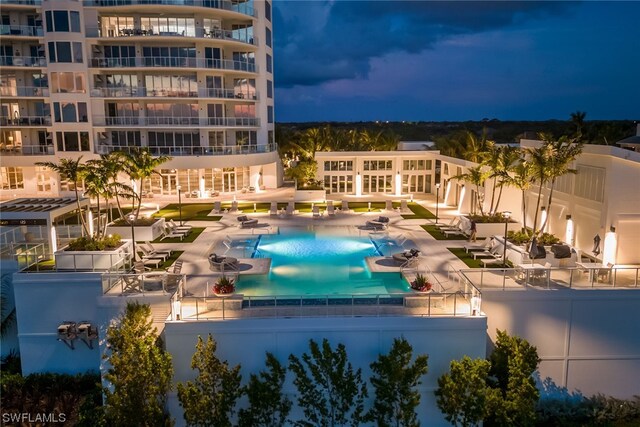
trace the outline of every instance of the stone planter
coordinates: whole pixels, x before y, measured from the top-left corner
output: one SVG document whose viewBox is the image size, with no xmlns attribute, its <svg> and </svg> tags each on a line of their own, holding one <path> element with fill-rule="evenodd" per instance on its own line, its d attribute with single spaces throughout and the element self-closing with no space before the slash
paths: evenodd
<svg viewBox="0 0 640 427">
<path fill-rule="evenodd" d="M 311 202 L 324 202 L 326 199 L 326 190 L 297 190 L 296 188 L 294 195 L 294 201 L 299 202 L 304 202 L 302 201 Z"/>
<path fill-rule="evenodd" d="M 505 222 L 495 223 L 480 223 L 476 222 L 477 235 L 477 239 L 482 238 L 490 237 L 496 235 L 504 235 L 505 226 Z M 507 227 L 508 231 L 518 231 L 522 228 L 519 222 L 509 222 Z M 466 217 L 461 217 L 461 228 L 466 231 L 470 230 L 470 220 Z"/>
<path fill-rule="evenodd" d="M 135 235 L 136 241 L 152 241 L 163 235 L 165 222 L 164 218 L 159 218 L 152 224 L 148 226 L 139 226 L 141 225 L 134 226 L 135 230 Z M 107 234 L 119 234 L 122 238 L 131 239 L 131 226 L 128 225 L 124 226 L 107 225 Z"/>
<path fill-rule="evenodd" d="M 97 251 L 71 251 L 61 250 L 54 253 L 55 263 L 57 270 L 69 270 L 98 271 L 122 269 L 130 261 L 132 248 L 131 241 L 126 241 L 118 248 L 113 250 Z"/>
</svg>

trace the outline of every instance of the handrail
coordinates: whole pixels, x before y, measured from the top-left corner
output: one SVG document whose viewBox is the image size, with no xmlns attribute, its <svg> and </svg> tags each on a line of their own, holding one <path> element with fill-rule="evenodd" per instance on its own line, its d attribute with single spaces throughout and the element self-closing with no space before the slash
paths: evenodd
<svg viewBox="0 0 640 427">
<path fill-rule="evenodd" d="M 187 280 L 187 275 L 182 273 L 179 274 L 162 271 L 151 271 L 142 273 L 130 273 L 132 272 L 120 273 L 107 272 L 102 275 L 102 290 L 104 295 L 110 294 L 116 296 L 131 294 L 143 294 L 161 292 L 164 294 L 172 294 L 176 293 L 182 295 L 182 290 L 186 286 Z"/>
<path fill-rule="evenodd" d="M 249 2 L 236 3 L 229 0 L 83 0 L 84 6 L 93 7 L 108 7 L 119 6 L 142 5 L 162 5 L 191 6 L 220 9 L 226 10 L 247 15 L 257 17 L 256 11 Z M 10 0 L 13 1 L 42 1 L 40 0 Z"/>
<path fill-rule="evenodd" d="M 16 56 L 0 56 L 0 66 L 18 66 L 41 67 L 46 67 L 47 65 L 46 57 Z"/>
<path fill-rule="evenodd" d="M 197 90 L 161 89 L 148 89 L 144 87 L 96 87 L 90 90 L 91 97 L 169 97 L 173 98 L 177 97 L 196 98 L 215 98 L 252 101 L 258 99 L 258 92 L 238 91 L 234 89 L 201 88 Z"/>
<path fill-rule="evenodd" d="M 268 144 L 266 145 L 223 146 L 215 147 L 202 147 L 198 146 L 190 147 L 143 147 L 125 146 L 103 145 L 97 145 L 95 152 L 98 154 L 106 154 L 116 151 L 130 152 L 132 149 L 143 148 L 147 150 L 154 156 L 164 155 L 177 156 L 213 156 L 236 155 L 258 154 L 269 153 L 277 151 L 277 144 Z"/>
<path fill-rule="evenodd" d="M 85 27 L 85 33 L 87 37 L 93 37 L 115 39 L 119 38 L 138 37 L 153 38 L 172 37 L 189 38 L 212 39 L 233 41 L 251 45 L 258 45 L 257 38 L 248 34 L 240 35 L 235 30 L 211 29 L 200 27 L 178 27 L 176 31 L 162 31 L 133 26 L 135 27 L 119 27 L 107 29 L 99 27 Z"/>
<path fill-rule="evenodd" d="M 127 116 L 120 117 L 100 116 L 93 116 L 93 125 L 104 126 L 203 126 L 230 127 L 240 126 L 243 127 L 249 126 L 256 127 L 260 125 L 260 118 L 254 117 L 195 117 L 191 116 L 153 117 Z"/>
<path fill-rule="evenodd" d="M 138 57 L 101 57 L 93 56 L 90 61 L 89 66 L 93 68 L 117 68 L 140 67 L 200 68 L 209 69 L 218 69 L 245 72 L 254 73 L 258 73 L 258 67 L 254 62 L 226 59 L 163 56 L 159 57 L 148 56 Z"/>
<path fill-rule="evenodd" d="M 51 126 L 51 116 L 15 116 L 17 117 L 0 116 L 0 126 Z"/>
<path fill-rule="evenodd" d="M 49 87 L 25 86 L 8 86 L 0 88 L 0 96 L 7 97 L 11 96 L 30 97 L 49 97 Z"/>
<path fill-rule="evenodd" d="M 22 36 L 39 37 L 43 37 L 44 33 L 42 26 L 16 25 L 0 25 L 0 35 L 7 36 L 7 35 L 16 36 L 14 35 Z"/>
</svg>

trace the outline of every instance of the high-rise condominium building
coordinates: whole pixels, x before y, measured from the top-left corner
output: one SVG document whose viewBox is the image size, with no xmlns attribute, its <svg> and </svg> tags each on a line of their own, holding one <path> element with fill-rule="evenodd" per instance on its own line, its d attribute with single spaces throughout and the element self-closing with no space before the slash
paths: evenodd
<svg viewBox="0 0 640 427">
<path fill-rule="evenodd" d="M 175 194 L 179 185 L 184 193 L 202 196 L 215 192 L 232 192 L 247 188 L 270 188 L 278 186 L 280 166 L 274 140 L 273 46 L 270 1 L 257 0 L 1 0 L 0 91 L 0 197 L 60 195 L 73 189 L 73 183 L 66 182 L 49 170 L 34 166 L 35 162 L 81 157 L 86 160 L 111 151 L 145 147 L 154 155 L 168 155 L 172 157 L 142 190 L 146 193 L 161 195 Z"/>
</svg>

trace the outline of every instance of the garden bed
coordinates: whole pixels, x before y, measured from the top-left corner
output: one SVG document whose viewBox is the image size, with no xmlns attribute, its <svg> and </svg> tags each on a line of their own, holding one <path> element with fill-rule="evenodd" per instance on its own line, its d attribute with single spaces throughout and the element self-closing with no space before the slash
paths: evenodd
<svg viewBox="0 0 640 427">
<path fill-rule="evenodd" d="M 139 241 L 152 241 L 163 235 L 165 222 L 164 218 L 139 218 L 134 225 L 135 238 Z M 117 234 L 125 238 L 131 239 L 131 226 L 123 219 L 117 220 L 107 226 L 107 234 Z"/>
<path fill-rule="evenodd" d="M 177 237 L 173 238 L 169 238 L 162 240 L 162 238 L 160 237 L 154 240 L 153 243 L 193 243 L 200 235 L 205 229 L 205 227 L 193 227 L 188 235 L 181 240 Z"/>
</svg>

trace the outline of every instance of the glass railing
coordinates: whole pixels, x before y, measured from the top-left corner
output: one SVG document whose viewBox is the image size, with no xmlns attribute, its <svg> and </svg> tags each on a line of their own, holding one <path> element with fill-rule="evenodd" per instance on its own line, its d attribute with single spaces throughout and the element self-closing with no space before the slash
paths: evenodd
<svg viewBox="0 0 640 427">
<path fill-rule="evenodd" d="M 45 67 L 47 64 L 46 58 L 42 57 L 32 57 L 10 56 L 0 56 L 0 66 L 16 66 L 39 67 Z"/>
<path fill-rule="evenodd" d="M 149 151 L 154 156 L 166 155 L 173 156 L 209 156 L 232 155 L 241 155 L 267 153 L 277 151 L 277 144 L 257 145 L 233 146 L 207 147 L 142 147 Z M 96 148 L 96 154 L 107 154 L 116 151 L 122 151 L 127 152 L 141 147 L 127 147 L 107 145 L 98 145 Z"/>
<path fill-rule="evenodd" d="M 537 264 L 513 268 L 488 268 L 464 269 L 452 274 L 450 278 L 458 276 L 461 280 L 472 284 L 482 291 L 487 290 L 495 290 L 512 291 L 534 289 L 538 290 L 579 289 L 638 288 L 640 277 L 640 265 L 619 265 L 609 266 L 590 263 L 582 267 L 550 267 Z"/>
<path fill-rule="evenodd" d="M 3 155 L 51 155 L 55 154 L 54 147 L 52 146 L 16 146 L 12 147 L 4 144 L 0 144 L 0 154 Z"/>
<path fill-rule="evenodd" d="M 196 68 L 219 69 L 239 71 L 255 73 L 258 69 L 253 62 L 222 59 L 188 58 L 189 57 L 141 57 L 119 58 L 94 58 L 91 59 L 91 67 L 96 68 L 117 68 L 140 67 L 159 67 L 182 68 Z"/>
<path fill-rule="evenodd" d="M 0 25 L 0 35 L 6 36 L 8 35 L 19 36 L 43 37 L 43 28 L 40 26 L 13 25 L 12 25 Z"/>
<path fill-rule="evenodd" d="M 258 39 L 248 34 L 240 34 L 231 30 L 196 28 L 191 28 L 179 29 L 171 31 L 164 31 L 151 29 L 135 28 L 105 29 L 97 27 L 86 27 L 85 32 L 87 37 L 112 38 L 130 37 L 135 36 L 154 37 L 175 37 L 198 38 L 209 38 L 233 41 L 254 45 L 258 45 Z"/>
<path fill-rule="evenodd" d="M 218 296 L 212 295 L 208 297 L 182 296 L 174 308 L 174 320 L 192 321 L 218 319 L 255 318 L 314 317 L 371 317 L 394 316 L 429 317 L 467 317 L 473 314 L 472 301 L 475 294 L 460 292 L 432 292 L 423 294 L 412 293 L 372 294 L 281 296 L 246 296 L 240 295 Z M 478 310 L 475 315 L 480 315 Z"/>
<path fill-rule="evenodd" d="M 193 6 L 209 8 L 222 9 L 256 17 L 256 12 L 251 3 L 247 2 L 233 2 L 229 0 L 84 0 L 83 5 L 91 7 L 109 7 L 118 6 L 141 5 L 161 5 L 184 6 Z M 34 0 L 39 2 L 40 0 Z"/>
<path fill-rule="evenodd" d="M 183 274 L 177 274 L 160 271 L 151 271 L 143 273 L 121 273 L 117 274 L 111 273 L 105 273 L 102 277 L 102 287 L 104 295 L 113 296 L 153 293 L 154 294 L 172 294 L 178 292 L 186 285 L 187 277 Z"/>
<path fill-rule="evenodd" d="M 38 6 L 42 5 L 42 0 L 0 0 L 0 4 L 17 5 L 31 5 Z"/>
<path fill-rule="evenodd" d="M 248 100 L 257 100 L 258 96 L 257 92 L 243 92 L 232 89 L 215 89 L 207 88 L 194 91 L 193 90 L 149 89 L 141 87 L 126 87 L 124 88 L 93 88 L 91 91 L 91 97 L 182 97 L 195 98 L 193 97 L 208 98 L 239 99 Z"/>
<path fill-rule="evenodd" d="M 210 118 L 188 117 L 121 117 L 93 116 L 93 126 L 210 126 L 233 127 L 256 127 L 260 125 L 260 119 L 252 117 L 232 117 Z"/>
<path fill-rule="evenodd" d="M 51 116 L 21 116 L 19 117 L 0 117 L 0 126 L 51 126 Z"/>
<path fill-rule="evenodd" d="M 0 96 L 6 97 L 10 96 L 25 97 L 49 97 L 49 88 L 45 87 L 21 86 L 16 87 L 12 86 L 10 87 L 0 87 Z"/>
</svg>

